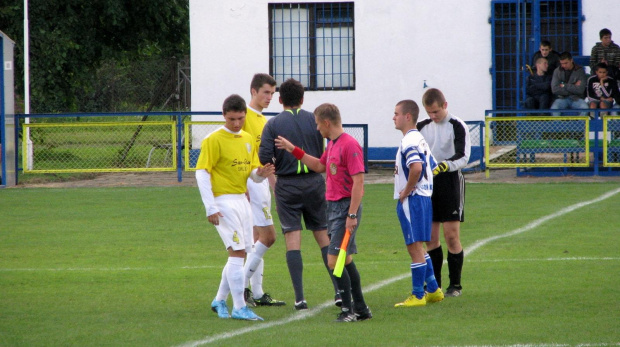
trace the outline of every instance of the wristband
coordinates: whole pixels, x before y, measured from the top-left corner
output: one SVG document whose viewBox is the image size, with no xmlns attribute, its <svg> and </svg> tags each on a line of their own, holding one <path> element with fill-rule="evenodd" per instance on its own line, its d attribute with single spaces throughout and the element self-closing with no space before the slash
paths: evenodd
<svg viewBox="0 0 620 347">
<path fill-rule="evenodd" d="M 304 151 L 300 148 L 296 146 L 295 147 L 291 153 L 295 156 L 296 159 L 301 160 L 305 154 L 305 151 Z"/>
</svg>

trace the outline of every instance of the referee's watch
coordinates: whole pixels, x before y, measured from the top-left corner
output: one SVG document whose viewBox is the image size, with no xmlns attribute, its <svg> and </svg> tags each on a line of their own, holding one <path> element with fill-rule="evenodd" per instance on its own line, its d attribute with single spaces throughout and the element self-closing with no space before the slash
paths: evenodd
<svg viewBox="0 0 620 347">
<path fill-rule="evenodd" d="M 357 217 L 357 215 L 353 213 L 354 214 L 348 214 L 348 217 L 352 219 L 356 219 Z"/>
</svg>

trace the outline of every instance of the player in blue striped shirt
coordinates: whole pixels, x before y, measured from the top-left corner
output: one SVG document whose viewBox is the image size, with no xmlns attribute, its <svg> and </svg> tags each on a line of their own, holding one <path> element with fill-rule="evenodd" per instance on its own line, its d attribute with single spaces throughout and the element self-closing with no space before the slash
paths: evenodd
<svg viewBox="0 0 620 347">
<path fill-rule="evenodd" d="M 431 235 L 432 213 L 433 170 L 437 164 L 424 138 L 416 128 L 419 111 L 418 105 L 412 100 L 403 100 L 396 105 L 393 119 L 395 124 L 395 128 L 402 131 L 404 137 L 401 141 L 396 157 L 395 168 L 394 198 L 398 200 L 396 209 L 407 248 L 411 258 L 412 292 L 404 302 L 398 303 L 394 307 L 407 307 L 424 306 L 428 302 L 438 302 L 445 298 L 435 279 L 432 262 L 425 250 L 424 243 L 430 241 Z M 424 288 L 426 282 L 427 293 Z"/>
</svg>

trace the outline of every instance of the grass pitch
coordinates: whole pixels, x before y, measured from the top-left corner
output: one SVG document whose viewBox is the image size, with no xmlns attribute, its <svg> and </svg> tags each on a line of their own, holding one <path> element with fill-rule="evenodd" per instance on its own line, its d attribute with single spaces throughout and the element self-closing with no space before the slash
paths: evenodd
<svg viewBox="0 0 620 347">
<path fill-rule="evenodd" d="M 250 322 L 218 319 L 210 309 L 227 255 L 215 229 L 208 224 L 196 187 L 151 188 L 0 189 L 0 346 L 157 346 L 196 345 L 398 346 L 567 345 L 620 345 L 619 321 L 620 245 L 620 196 L 618 184 L 599 184 L 471 184 L 467 185 L 466 221 L 462 226 L 462 240 L 466 255 L 463 275 L 464 295 L 422 308 L 394 309 L 393 304 L 403 300 L 410 292 L 409 261 L 394 211 L 391 185 L 366 185 L 364 215 L 358 235 L 359 254 L 355 257 L 374 319 L 352 324 L 332 324 L 339 310 L 331 304 L 333 292 L 316 244 L 308 231 L 303 234 L 304 287 L 311 310 L 302 314 L 293 310 L 293 292 L 288 273 L 282 235 L 266 256 L 265 289 L 276 298 L 287 301 L 287 306 L 255 308 L 266 322 Z M 617 193 L 599 201 L 592 201 L 609 192 Z M 448 281 L 444 266 L 444 282 Z"/>
</svg>

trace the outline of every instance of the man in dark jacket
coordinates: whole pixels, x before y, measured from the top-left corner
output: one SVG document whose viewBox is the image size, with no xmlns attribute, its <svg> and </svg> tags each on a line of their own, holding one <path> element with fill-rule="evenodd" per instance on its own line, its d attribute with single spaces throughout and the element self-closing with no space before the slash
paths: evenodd
<svg viewBox="0 0 620 347">
<path fill-rule="evenodd" d="M 535 74 L 537 71 L 536 65 L 539 58 L 543 57 L 547 59 L 548 64 L 548 68 L 545 74 L 551 76 L 555 70 L 559 65 L 559 53 L 552 49 L 550 41 L 542 40 L 540 44 L 539 50 L 533 56 L 531 63 Z"/>
<path fill-rule="evenodd" d="M 552 78 L 551 75 L 547 74 L 548 62 L 546 58 L 540 57 L 536 62 L 536 73 L 527 77 L 526 93 L 527 97 L 525 101 L 525 107 L 528 109 L 549 109 L 552 97 L 551 90 L 551 82 Z"/>
</svg>

